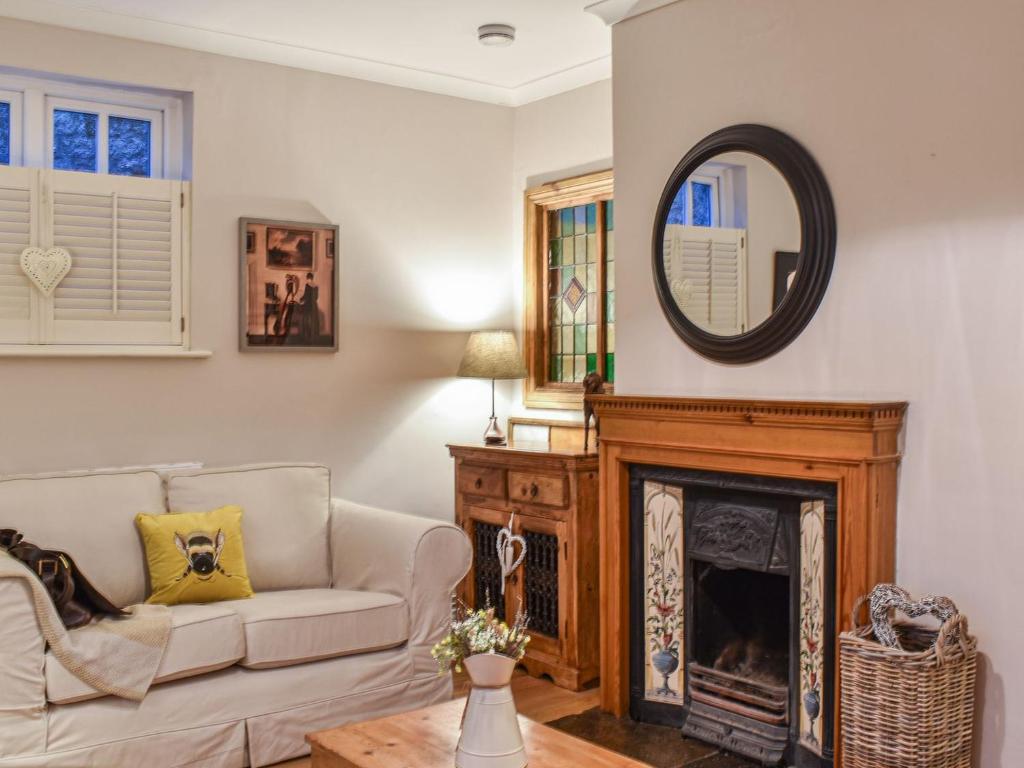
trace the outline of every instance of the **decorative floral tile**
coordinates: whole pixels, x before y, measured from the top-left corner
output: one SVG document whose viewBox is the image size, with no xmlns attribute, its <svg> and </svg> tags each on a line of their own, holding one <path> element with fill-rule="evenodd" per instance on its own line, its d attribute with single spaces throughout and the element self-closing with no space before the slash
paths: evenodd
<svg viewBox="0 0 1024 768">
<path fill-rule="evenodd" d="M 648 481 L 644 486 L 644 527 L 646 627 L 646 672 L 645 697 L 649 700 L 681 705 L 683 701 L 685 679 L 684 608 L 684 552 L 683 493 L 681 488 Z"/>
<path fill-rule="evenodd" d="M 829 682 L 823 679 L 825 569 L 824 564 L 824 501 L 807 501 L 801 505 L 800 604 L 800 655 L 799 659 L 800 679 L 800 743 L 815 753 L 821 756 L 822 722 L 821 717 L 824 698 L 824 687 Z"/>
</svg>

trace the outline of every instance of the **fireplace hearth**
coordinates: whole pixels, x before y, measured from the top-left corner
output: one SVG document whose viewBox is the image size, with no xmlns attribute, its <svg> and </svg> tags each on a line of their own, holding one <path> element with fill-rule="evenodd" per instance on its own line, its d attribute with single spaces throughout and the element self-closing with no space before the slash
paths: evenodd
<svg viewBox="0 0 1024 768">
<path fill-rule="evenodd" d="M 765 764 L 820 768 L 833 765 L 833 691 L 835 622 L 834 589 L 836 486 L 831 483 L 637 465 L 630 472 L 632 614 L 630 710 L 635 720 L 680 726 L 683 735 L 704 740 Z"/>
</svg>

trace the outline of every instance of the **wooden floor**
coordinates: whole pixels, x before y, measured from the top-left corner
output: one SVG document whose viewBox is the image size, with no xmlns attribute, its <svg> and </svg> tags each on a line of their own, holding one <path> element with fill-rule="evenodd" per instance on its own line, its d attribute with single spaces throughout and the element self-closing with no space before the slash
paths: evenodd
<svg viewBox="0 0 1024 768">
<path fill-rule="evenodd" d="M 518 669 L 512 681 L 512 688 L 518 711 L 525 717 L 544 723 L 585 711 L 599 705 L 600 689 L 596 687 L 577 693 L 560 688 L 547 680 L 530 677 Z M 464 674 L 455 676 L 454 687 L 454 698 L 464 697 L 468 690 L 468 678 Z M 310 760 L 308 757 L 277 764 L 274 768 L 309 768 Z"/>
</svg>

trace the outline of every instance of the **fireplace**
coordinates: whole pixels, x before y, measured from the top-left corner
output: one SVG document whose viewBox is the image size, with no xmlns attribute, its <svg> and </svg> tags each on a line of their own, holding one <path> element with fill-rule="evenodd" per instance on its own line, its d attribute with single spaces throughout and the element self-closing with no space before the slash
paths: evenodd
<svg viewBox="0 0 1024 768">
<path fill-rule="evenodd" d="M 853 602 L 877 583 L 894 578 L 897 480 L 906 402 L 815 402 L 589 395 L 600 422 L 600 474 L 601 708 L 615 715 L 665 720 L 720 745 L 758 735 L 754 742 L 766 763 L 778 752 L 784 727 L 786 746 L 797 765 L 830 765 L 842 768 L 836 638 L 848 625 Z M 636 551 L 632 509 L 640 481 L 660 495 L 661 511 L 675 515 L 677 557 L 664 565 L 675 572 L 662 588 L 691 596 L 682 613 L 656 617 L 661 636 L 653 646 L 633 593 Z M 635 648 L 647 641 L 652 678 L 642 683 L 643 692 L 660 690 L 668 702 L 646 695 L 638 702 Z M 817 535 L 822 547 L 821 572 L 809 581 L 821 590 L 805 599 L 802 588 L 812 558 L 798 556 Z M 798 620 L 801 603 L 820 601 L 820 623 L 805 627 Z M 813 680 L 793 672 L 808 648 L 816 657 Z M 706 530 L 694 530 L 693 521 L 703 515 L 720 521 Z M 775 532 L 767 562 L 763 544 L 767 527 Z M 731 530 L 735 525 L 747 529 L 740 535 L 711 535 L 712 530 Z M 808 721 L 813 721 L 814 739 L 805 738 Z M 704 504 L 701 516 L 691 507 Z"/>
<path fill-rule="evenodd" d="M 709 742 L 765 764 L 817 768 L 833 765 L 834 584 L 836 484 L 729 473 L 634 465 L 630 470 L 630 603 L 631 607 L 630 714 L 636 720 L 681 726 L 683 734 Z"/>
</svg>

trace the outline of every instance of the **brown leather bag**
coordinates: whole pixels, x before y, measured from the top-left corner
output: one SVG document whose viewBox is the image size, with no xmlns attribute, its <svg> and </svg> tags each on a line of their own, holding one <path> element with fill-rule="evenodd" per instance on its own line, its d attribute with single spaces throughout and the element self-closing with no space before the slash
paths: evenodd
<svg viewBox="0 0 1024 768">
<path fill-rule="evenodd" d="M 97 613 L 125 616 L 127 612 L 116 606 L 89 582 L 77 567 L 72 558 L 64 551 L 46 550 L 23 540 L 23 535 L 13 529 L 0 529 L 0 547 L 13 557 L 21 561 L 38 576 L 46 588 L 65 626 L 70 630 L 88 624 Z"/>
</svg>

